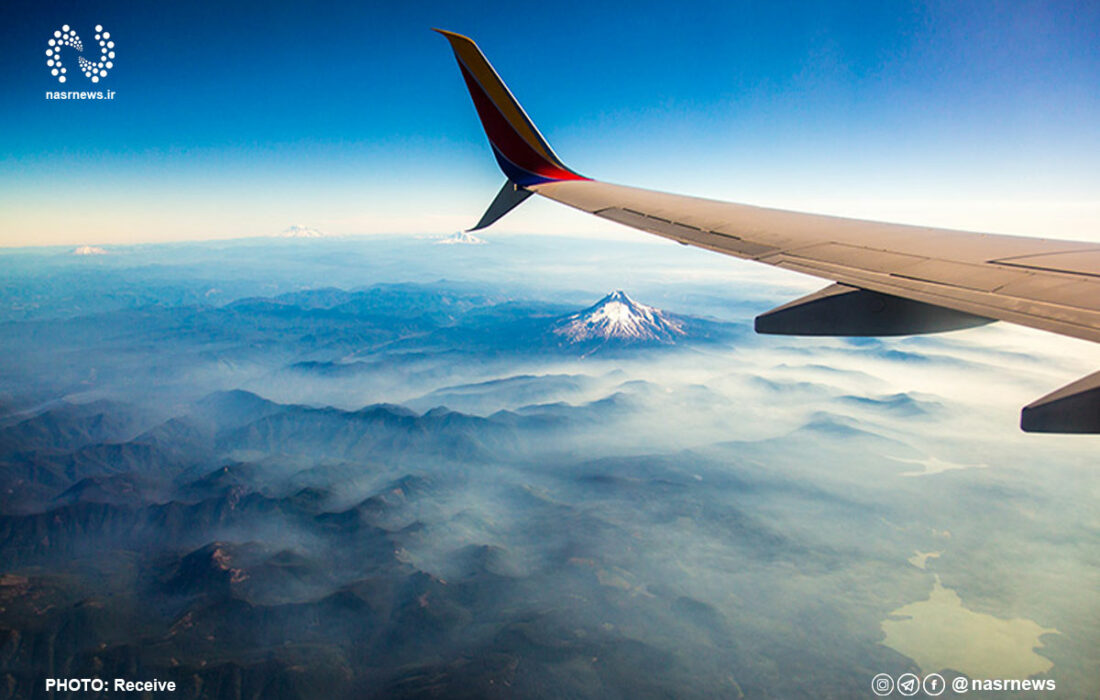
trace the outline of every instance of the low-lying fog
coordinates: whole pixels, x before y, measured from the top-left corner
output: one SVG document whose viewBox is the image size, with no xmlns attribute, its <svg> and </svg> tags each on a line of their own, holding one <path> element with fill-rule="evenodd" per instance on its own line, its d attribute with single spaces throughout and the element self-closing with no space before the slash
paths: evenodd
<svg viewBox="0 0 1100 700">
<path fill-rule="evenodd" d="M 1055 679 L 1059 697 L 1096 697 L 1095 651 L 1100 647 L 1100 481 L 1093 437 L 1024 435 L 1017 428 L 1020 406 L 1100 365 L 1095 346 L 1002 324 L 939 336 L 892 339 L 779 338 L 753 335 L 752 316 L 825 284 L 669 244 L 488 236 L 488 246 L 435 246 L 430 238 L 261 241 L 114 248 L 78 259 L 64 251 L 13 251 L 0 256 L 0 410 L 0 697 L 29 697 L 49 675 L 175 679 L 182 697 L 864 697 L 878 672 Z M 616 289 L 681 319 L 690 332 L 675 343 L 571 344 L 547 329 Z"/>
</svg>

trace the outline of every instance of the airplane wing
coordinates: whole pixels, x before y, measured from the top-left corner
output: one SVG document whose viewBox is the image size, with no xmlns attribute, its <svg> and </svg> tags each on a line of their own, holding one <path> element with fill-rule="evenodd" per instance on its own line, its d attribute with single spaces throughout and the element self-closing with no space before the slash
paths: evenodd
<svg viewBox="0 0 1100 700">
<path fill-rule="evenodd" d="M 756 318 L 757 332 L 796 335 L 867 336 L 918 334 L 965 328 L 1001 320 L 1100 343 L 1100 244 L 977 233 L 807 214 L 651 191 L 594 181 L 564 166 L 471 38 L 436 29 L 449 40 L 495 156 L 508 180 L 475 229 L 489 226 L 533 193 L 618 223 L 679 242 L 819 277 L 834 282 L 820 291 L 772 310 Z M 1022 409 L 1021 428 L 1030 432 L 1100 433 L 1100 375 L 1099 371 L 1043 397 Z"/>
</svg>

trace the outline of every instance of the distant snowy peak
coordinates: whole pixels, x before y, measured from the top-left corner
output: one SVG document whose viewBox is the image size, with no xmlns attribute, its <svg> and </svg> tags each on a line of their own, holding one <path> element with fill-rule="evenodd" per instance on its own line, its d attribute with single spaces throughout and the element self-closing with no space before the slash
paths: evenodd
<svg viewBox="0 0 1100 700">
<path fill-rule="evenodd" d="M 486 244 L 486 241 L 466 231 L 458 231 L 450 236 L 437 241 L 436 244 L 451 245 L 461 244 L 466 245 L 479 245 Z"/>
<path fill-rule="evenodd" d="M 297 224 L 289 227 L 280 234 L 281 237 L 290 238 L 322 238 L 328 235 L 316 229 L 302 225 Z"/>
<path fill-rule="evenodd" d="M 87 245 L 83 245 L 74 249 L 71 254 L 73 255 L 82 256 L 103 255 L 108 254 L 106 250 L 100 247 Z"/>
<path fill-rule="evenodd" d="M 657 309 L 634 301 L 625 292 L 618 290 L 606 296 L 593 306 L 578 313 L 565 318 L 556 325 L 553 332 L 565 338 L 572 344 L 596 340 L 612 340 L 671 343 L 686 334 L 681 322 Z"/>
</svg>

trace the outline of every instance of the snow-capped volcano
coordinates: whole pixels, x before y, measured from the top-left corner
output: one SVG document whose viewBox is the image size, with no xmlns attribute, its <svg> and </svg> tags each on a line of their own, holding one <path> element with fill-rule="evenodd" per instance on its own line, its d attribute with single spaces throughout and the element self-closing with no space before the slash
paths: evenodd
<svg viewBox="0 0 1100 700">
<path fill-rule="evenodd" d="M 295 224 L 282 231 L 279 235 L 285 238 L 320 238 L 325 237 L 328 235 L 314 228 L 299 224 Z"/>
<path fill-rule="evenodd" d="M 82 256 L 97 255 L 103 255 L 108 254 L 106 250 L 100 247 L 88 245 L 83 245 L 76 248 L 72 251 L 72 255 Z"/>
<path fill-rule="evenodd" d="M 614 340 L 671 343 L 686 333 L 681 322 L 657 309 L 634 301 L 624 291 L 616 290 L 589 308 L 561 320 L 553 329 L 553 333 L 563 337 L 571 343 L 579 343 L 597 340 Z"/>
<path fill-rule="evenodd" d="M 485 240 L 470 233 L 465 231 L 459 231 L 446 238 L 441 239 L 436 242 L 437 244 L 452 245 L 477 245 L 486 244 Z"/>
</svg>

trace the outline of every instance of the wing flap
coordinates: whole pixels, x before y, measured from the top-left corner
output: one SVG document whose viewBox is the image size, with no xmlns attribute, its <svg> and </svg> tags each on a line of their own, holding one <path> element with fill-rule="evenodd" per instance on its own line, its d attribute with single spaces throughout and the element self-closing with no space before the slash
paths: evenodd
<svg viewBox="0 0 1100 700">
<path fill-rule="evenodd" d="M 842 265 L 856 257 L 862 261 L 861 268 L 876 272 L 891 273 L 898 273 L 912 269 L 928 262 L 927 258 L 911 255 L 839 243 L 826 243 L 788 251 L 787 255 Z"/>
<path fill-rule="evenodd" d="M 755 259 L 778 251 L 778 248 L 748 241 L 737 236 L 716 231 L 705 231 L 692 225 L 640 213 L 632 210 L 617 208 L 608 208 L 593 213 L 603 218 L 680 242 L 705 247 L 741 257 Z"/>
<path fill-rule="evenodd" d="M 1033 274 L 1018 282 L 1006 286 L 997 292 L 1005 295 L 1067 305 L 1073 307 L 1100 312 L 1100 281 L 1085 279 L 1073 279 L 1062 276 Z"/>
<path fill-rule="evenodd" d="M 1100 277 L 1100 251 L 1093 247 L 1088 247 L 1083 249 L 1040 255 L 1001 259 L 992 261 L 1004 265 L 1042 271 Z"/>
<path fill-rule="evenodd" d="M 907 269 L 895 272 L 894 274 L 917 281 L 956 287 L 978 291 L 991 292 L 1012 282 L 1022 280 L 1027 274 L 1017 270 L 1011 270 L 991 264 L 962 263 L 941 259 L 928 259 Z"/>
</svg>

